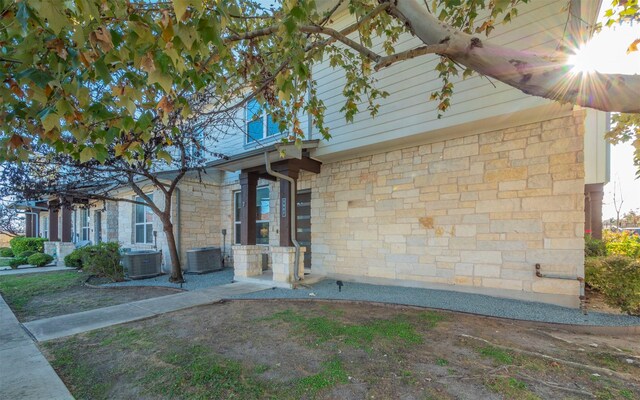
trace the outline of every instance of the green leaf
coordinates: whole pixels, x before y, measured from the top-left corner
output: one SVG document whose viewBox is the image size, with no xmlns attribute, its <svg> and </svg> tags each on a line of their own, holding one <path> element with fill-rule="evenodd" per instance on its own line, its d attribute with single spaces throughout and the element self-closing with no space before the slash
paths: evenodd
<svg viewBox="0 0 640 400">
<path fill-rule="evenodd" d="M 158 70 L 156 70 L 149 73 L 148 80 L 150 84 L 158 83 L 166 93 L 171 93 L 173 81 L 171 76 L 163 73 Z"/>
<path fill-rule="evenodd" d="M 173 0 L 173 5 L 177 20 L 180 21 L 185 13 L 190 3 L 188 0 Z"/>
<path fill-rule="evenodd" d="M 90 147 L 86 147 L 80 152 L 79 156 L 80 162 L 84 163 L 94 158 L 95 158 L 96 154 L 95 150 Z"/>
<path fill-rule="evenodd" d="M 159 150 L 157 153 L 157 157 L 162 160 L 164 160 L 167 164 L 171 164 L 172 160 L 172 158 L 170 154 L 167 151 L 163 150 Z"/>
</svg>

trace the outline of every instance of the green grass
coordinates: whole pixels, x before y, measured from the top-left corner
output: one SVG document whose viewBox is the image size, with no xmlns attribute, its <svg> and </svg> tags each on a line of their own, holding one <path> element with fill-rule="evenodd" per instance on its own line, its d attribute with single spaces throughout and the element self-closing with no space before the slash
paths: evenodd
<svg viewBox="0 0 640 400">
<path fill-rule="evenodd" d="M 513 363 L 513 359 L 512 355 L 508 352 L 504 350 L 491 346 L 484 346 L 486 347 L 479 348 L 478 351 L 481 356 L 491 359 L 495 362 L 500 365 L 505 365 Z"/>
<path fill-rule="evenodd" d="M 146 385 L 149 392 L 157 394 L 164 394 L 171 398 L 204 399 L 221 398 L 261 398 L 268 390 L 268 386 L 254 378 L 250 374 L 246 374 L 239 362 L 219 357 L 210 353 L 208 348 L 196 345 L 189 347 L 186 351 L 176 352 L 161 356 L 162 361 L 168 365 L 151 369 L 142 380 Z"/>
<path fill-rule="evenodd" d="M 153 347 L 154 343 L 148 332 L 142 329 L 134 329 L 122 327 L 115 327 L 113 331 L 106 337 L 101 340 L 100 345 L 103 346 L 115 346 L 121 349 L 137 349 Z"/>
<path fill-rule="evenodd" d="M 364 347 L 370 345 L 376 340 L 401 340 L 406 344 L 422 344 L 422 336 L 417 332 L 415 327 L 412 323 L 402 316 L 395 317 L 391 319 L 379 319 L 363 324 L 347 324 L 325 316 L 306 316 L 291 310 L 286 310 L 274 314 L 267 320 L 280 320 L 291 324 L 303 336 L 316 338 L 315 344 L 333 340 L 338 340 L 355 347 Z M 419 322 L 424 323 L 429 327 L 435 327 L 444 317 L 434 313 L 422 313 Z"/>
<path fill-rule="evenodd" d="M 523 382 L 515 378 L 499 377 L 495 377 L 485 384 L 487 387 L 508 399 L 529 400 L 539 400 L 540 398 L 532 392 L 528 390 L 528 386 Z"/>
<path fill-rule="evenodd" d="M 334 359 L 323 364 L 324 369 L 317 374 L 302 378 L 297 383 L 294 392 L 297 394 L 293 397 L 299 398 L 303 393 L 314 397 L 320 391 L 348 381 L 348 376 L 344 369 L 340 360 Z"/>
<path fill-rule="evenodd" d="M 77 272 L 57 272 L 55 273 L 18 275 L 13 275 L 0 277 L 0 292 L 9 305 L 16 311 L 21 311 L 30 300 L 35 297 L 40 295 L 62 291 L 71 287 L 81 284 L 86 276 Z"/>
<path fill-rule="evenodd" d="M 436 361 L 436 365 L 441 366 L 447 366 L 449 363 L 446 359 L 440 358 L 439 357 Z"/>
<path fill-rule="evenodd" d="M 83 355 L 79 355 L 75 353 L 77 343 L 75 339 L 70 339 L 65 342 L 64 346 L 56 347 L 46 344 L 44 346 L 49 348 L 54 358 L 50 364 L 57 370 L 61 370 L 64 375 L 73 377 L 73 384 L 71 388 L 76 399 L 107 399 L 111 386 L 101 381 L 100 377 L 94 375 L 92 367 L 83 361 Z"/>
</svg>

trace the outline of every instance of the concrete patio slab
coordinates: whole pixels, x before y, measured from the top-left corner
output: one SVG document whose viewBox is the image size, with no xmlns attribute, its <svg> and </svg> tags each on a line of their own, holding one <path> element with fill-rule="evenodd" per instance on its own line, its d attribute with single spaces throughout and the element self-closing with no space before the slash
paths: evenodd
<svg viewBox="0 0 640 400">
<path fill-rule="evenodd" d="M 24 331 L 4 300 L 0 296 L 0 399 L 13 399 L 30 400 L 51 399 L 60 400 L 73 399 L 69 391 L 29 336 Z"/>
<path fill-rule="evenodd" d="M 233 283 L 196 291 L 186 292 L 118 305 L 66 315 L 48 318 L 25 323 L 24 327 L 40 342 L 59 338 L 106 327 L 142 319 L 169 312 L 215 302 L 227 297 L 251 293 L 271 288 L 269 286 L 243 283 Z"/>
</svg>

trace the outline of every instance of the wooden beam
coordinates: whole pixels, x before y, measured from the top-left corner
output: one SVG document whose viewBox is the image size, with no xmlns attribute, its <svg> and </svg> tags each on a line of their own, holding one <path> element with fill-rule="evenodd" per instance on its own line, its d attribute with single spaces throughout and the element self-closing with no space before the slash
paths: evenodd
<svg viewBox="0 0 640 400">
<path fill-rule="evenodd" d="M 72 242 L 72 219 L 71 215 L 73 210 L 67 206 L 63 206 L 61 211 L 62 213 L 62 223 L 61 242 Z"/>
<path fill-rule="evenodd" d="M 273 169 L 279 172 L 282 170 L 303 170 L 308 171 L 314 173 L 320 173 L 322 163 L 316 160 L 314 160 L 308 157 L 304 157 L 300 159 L 292 159 L 280 161 L 276 162 L 272 164 Z"/>
<path fill-rule="evenodd" d="M 58 214 L 59 216 L 58 206 L 56 202 L 53 201 L 49 203 L 49 241 L 59 241 L 58 228 Z"/>
<path fill-rule="evenodd" d="M 256 202 L 258 174 L 254 172 L 248 172 L 242 171 L 240 176 L 241 194 L 241 209 L 240 213 L 241 221 L 241 245 L 256 245 L 256 213 L 257 211 Z"/>
</svg>

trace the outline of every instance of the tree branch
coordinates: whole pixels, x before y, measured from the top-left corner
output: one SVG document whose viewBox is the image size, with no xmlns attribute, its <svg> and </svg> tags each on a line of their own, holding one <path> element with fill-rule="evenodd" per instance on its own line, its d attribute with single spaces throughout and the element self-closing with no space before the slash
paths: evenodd
<svg viewBox="0 0 640 400">
<path fill-rule="evenodd" d="M 568 57 L 567 53 L 540 54 L 493 45 L 475 36 L 462 32 L 435 17 L 425 6 L 423 0 L 397 0 L 394 6 L 390 7 L 388 12 L 406 24 L 414 35 L 418 37 L 427 46 L 448 43 L 447 48 L 441 54 L 483 75 L 492 77 L 525 93 L 565 103 L 569 103 L 601 110 L 631 113 L 640 113 L 640 104 L 637 100 L 637 93 L 640 93 L 640 75 L 605 74 L 593 72 L 585 74 L 573 73 L 567 63 Z"/>
<path fill-rule="evenodd" d="M 422 55 L 431 54 L 436 54 L 443 53 L 447 49 L 447 44 L 439 44 L 435 45 L 422 46 L 418 48 L 413 49 L 401 52 L 387 56 L 381 58 L 374 67 L 376 71 L 389 66 L 397 62 L 417 57 Z"/>
</svg>

